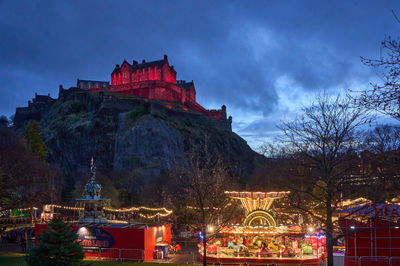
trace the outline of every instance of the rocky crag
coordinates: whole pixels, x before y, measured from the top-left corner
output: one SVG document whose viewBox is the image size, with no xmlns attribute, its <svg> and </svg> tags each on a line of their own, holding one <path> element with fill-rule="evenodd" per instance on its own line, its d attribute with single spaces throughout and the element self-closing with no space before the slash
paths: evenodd
<svg viewBox="0 0 400 266">
<path fill-rule="evenodd" d="M 174 165 L 184 164 L 186 153 L 207 139 L 210 146 L 222 155 L 224 164 L 228 166 L 231 171 L 242 183 L 246 183 L 263 160 L 262 156 L 252 150 L 242 138 L 231 131 L 231 119 L 224 119 L 218 120 L 207 118 L 176 103 L 145 99 L 128 95 L 113 93 L 92 93 L 76 88 L 65 90 L 61 87 L 58 99 L 52 99 L 48 96 L 40 99 L 36 96 L 34 101 L 29 103 L 29 107 L 17 108 L 14 120 L 14 128 L 22 135 L 28 121 L 34 119 L 40 122 L 43 137 L 48 147 L 48 161 L 59 164 L 64 173 L 77 176 L 81 173 L 87 172 L 90 158 L 95 157 L 98 168 L 110 171 L 132 170 L 139 174 L 143 180 L 155 180 L 166 171 L 171 170 Z"/>
</svg>

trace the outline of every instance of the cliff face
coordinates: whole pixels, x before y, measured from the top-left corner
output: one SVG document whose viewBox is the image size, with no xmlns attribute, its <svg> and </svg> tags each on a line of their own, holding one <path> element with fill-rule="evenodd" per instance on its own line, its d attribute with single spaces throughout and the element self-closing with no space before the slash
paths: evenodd
<svg viewBox="0 0 400 266">
<path fill-rule="evenodd" d="M 199 145 L 207 138 L 210 146 L 221 154 L 224 162 L 238 178 L 244 182 L 251 176 L 258 163 L 263 160 L 261 156 L 253 151 L 244 140 L 230 130 L 230 124 L 227 119 L 218 121 L 206 118 L 189 110 L 182 111 L 178 105 L 130 97 L 122 95 L 112 95 L 92 94 L 78 89 L 61 90 L 59 98 L 40 114 L 40 123 L 43 136 L 48 148 L 48 157 L 49 161 L 60 165 L 62 170 L 75 176 L 87 172 L 90 158 L 94 156 L 98 168 L 111 171 L 128 170 L 133 170 L 140 174 L 144 179 L 157 178 L 166 170 L 170 170 L 175 164 L 185 164 L 185 153 L 192 149 L 193 145 Z M 19 122 L 15 126 L 18 132 L 22 134 L 27 121 L 15 114 Z"/>
<path fill-rule="evenodd" d="M 132 119 L 132 115 L 135 111 L 128 113 L 120 113 L 119 120 L 115 143 L 114 166 L 115 169 L 121 169 L 128 168 L 128 169 L 145 167 L 154 169 L 154 174 L 159 176 L 159 171 L 163 169 L 171 169 L 176 161 L 180 161 L 184 153 L 184 146 L 182 136 L 179 132 L 163 120 L 152 115 L 144 115 L 138 119 Z"/>
</svg>

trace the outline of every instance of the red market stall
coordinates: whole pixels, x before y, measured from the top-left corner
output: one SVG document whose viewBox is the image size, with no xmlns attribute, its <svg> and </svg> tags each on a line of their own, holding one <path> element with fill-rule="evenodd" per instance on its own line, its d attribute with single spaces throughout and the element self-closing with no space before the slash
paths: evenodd
<svg viewBox="0 0 400 266">
<path fill-rule="evenodd" d="M 156 244 L 161 243 L 171 244 L 171 228 L 169 224 L 154 226 L 141 225 L 136 227 L 124 225 L 97 226 L 83 225 L 74 225 L 70 228 L 78 233 L 78 241 L 79 241 L 84 250 L 86 258 L 93 258 L 112 259 L 125 260 L 148 261 L 153 259 L 156 248 Z M 36 239 L 41 234 L 42 230 L 46 230 L 48 224 L 36 224 L 35 229 L 35 233 Z"/>
<path fill-rule="evenodd" d="M 400 265 L 400 223 L 381 220 L 370 219 L 368 222 L 361 222 L 353 220 L 340 220 L 340 226 L 345 236 L 345 265 L 358 265 L 358 260 L 362 257 L 385 257 L 389 260 L 391 258 L 395 258 Z"/>
<path fill-rule="evenodd" d="M 400 205 L 396 204 L 368 204 L 357 206 L 340 212 L 347 214 L 349 219 L 340 219 L 339 224 L 345 237 L 345 265 L 358 265 L 361 259 L 366 260 L 371 259 L 375 261 L 379 258 L 382 265 L 391 261 L 393 265 L 400 265 L 400 209 Z"/>
</svg>

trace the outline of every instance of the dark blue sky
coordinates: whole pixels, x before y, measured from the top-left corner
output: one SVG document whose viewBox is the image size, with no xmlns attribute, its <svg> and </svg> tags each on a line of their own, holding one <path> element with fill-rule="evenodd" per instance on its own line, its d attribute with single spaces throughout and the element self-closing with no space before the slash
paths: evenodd
<svg viewBox="0 0 400 266">
<path fill-rule="evenodd" d="M 318 92 L 336 93 L 348 89 L 367 89 L 370 81 L 376 78 L 375 73 L 360 63 L 360 56 L 378 57 L 380 41 L 388 34 L 398 37 L 400 26 L 392 17 L 392 10 L 400 13 L 400 1 L 228 1 L 45 1 L 0 1 L 0 114 L 11 115 L 17 106 L 25 106 L 35 92 L 57 96 L 59 83 L 68 88 L 76 84 L 76 79 L 110 80 L 110 74 L 114 66 L 124 60 L 157 60 L 167 53 L 178 74 L 178 79 L 195 80 L 198 102 L 207 108 L 218 108 L 223 104 L 227 105 L 228 114 L 233 116 L 233 129 L 255 148 L 266 138 L 276 133 L 276 124 L 283 119 L 290 119 L 302 105 L 309 104 Z"/>
</svg>

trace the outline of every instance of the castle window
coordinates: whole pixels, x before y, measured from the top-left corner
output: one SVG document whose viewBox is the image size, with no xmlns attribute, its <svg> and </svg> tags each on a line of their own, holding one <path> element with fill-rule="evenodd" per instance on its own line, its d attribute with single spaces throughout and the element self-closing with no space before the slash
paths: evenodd
<svg viewBox="0 0 400 266">
<path fill-rule="evenodd" d="M 123 73 L 124 81 L 128 81 L 129 79 L 129 74 L 127 71 Z"/>
</svg>

